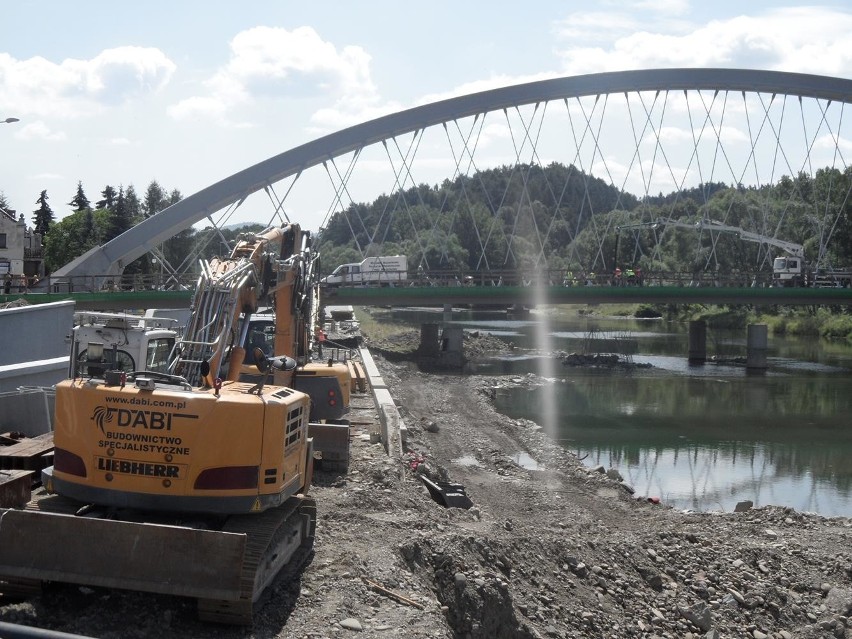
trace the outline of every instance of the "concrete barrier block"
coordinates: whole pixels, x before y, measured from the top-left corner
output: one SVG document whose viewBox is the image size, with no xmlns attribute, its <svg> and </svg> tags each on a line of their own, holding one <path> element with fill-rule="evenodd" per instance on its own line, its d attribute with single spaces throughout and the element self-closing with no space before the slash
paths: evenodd
<svg viewBox="0 0 852 639">
<path fill-rule="evenodd" d="M 381 378 L 380 374 L 373 358 L 369 351 L 366 349 L 360 349 L 359 352 L 367 375 L 371 380 L 374 378 Z"/>
<path fill-rule="evenodd" d="M 321 456 L 322 463 L 324 469 L 347 470 L 350 454 L 350 424 L 348 420 L 339 420 L 335 422 L 319 423 L 310 422 L 308 426 L 308 434 L 314 441 L 314 448 Z"/>
</svg>

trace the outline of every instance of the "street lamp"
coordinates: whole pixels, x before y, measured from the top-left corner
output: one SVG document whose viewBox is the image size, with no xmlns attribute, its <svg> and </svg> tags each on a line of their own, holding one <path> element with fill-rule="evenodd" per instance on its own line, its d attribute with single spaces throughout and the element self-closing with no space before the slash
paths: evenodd
<svg viewBox="0 0 852 639">
<path fill-rule="evenodd" d="M 4 120 L 0 121 L 0 123 L 12 123 L 20 121 L 19 118 L 13 117 L 8 117 Z"/>
</svg>

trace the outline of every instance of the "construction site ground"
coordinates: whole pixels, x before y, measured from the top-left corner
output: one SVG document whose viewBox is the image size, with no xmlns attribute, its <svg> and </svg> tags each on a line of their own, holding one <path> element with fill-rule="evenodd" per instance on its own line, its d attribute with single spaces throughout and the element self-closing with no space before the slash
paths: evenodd
<svg viewBox="0 0 852 639">
<path fill-rule="evenodd" d="M 101 638 L 155 637 L 284 638 L 358 637 L 583 638 L 767 638 L 852 637 L 847 616 L 852 610 L 852 526 L 849 518 L 828 519 L 771 506 L 735 513 L 683 513 L 630 492 L 614 470 L 586 468 L 572 453 L 553 443 L 534 423 L 507 418 L 493 410 L 490 398 L 494 386 L 547 383 L 531 376 L 483 377 L 424 371 L 408 339 L 367 342 L 410 433 L 404 454 L 387 454 L 373 434 L 378 430 L 376 411 L 368 394 L 353 398 L 351 462 L 347 473 L 318 469 L 312 491 L 319 508 L 314 554 L 296 577 L 274 584 L 249 629 L 198 623 L 194 602 L 182 598 L 49 583 L 41 595 L 27 600 L 0 600 L 0 621 Z M 474 505 L 469 509 L 446 508 L 432 500 L 419 476 L 463 484 Z M 494 348 L 492 341 L 468 338 L 465 349 Z M 520 453 L 538 462 L 537 470 L 518 462 Z"/>
</svg>

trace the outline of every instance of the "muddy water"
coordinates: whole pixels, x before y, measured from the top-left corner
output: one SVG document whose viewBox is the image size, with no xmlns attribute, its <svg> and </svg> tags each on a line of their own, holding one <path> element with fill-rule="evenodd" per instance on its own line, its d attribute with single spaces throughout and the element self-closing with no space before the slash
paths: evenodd
<svg viewBox="0 0 852 639">
<path fill-rule="evenodd" d="M 652 366 L 619 372 L 559 366 L 545 385 L 500 390 L 496 398 L 498 408 L 509 415 L 545 423 L 542 406 L 553 406 L 556 413 L 550 435 L 581 456 L 588 466 L 616 467 L 639 496 L 657 497 L 673 507 L 696 510 L 732 510 L 738 501 L 787 506 L 828 516 L 852 516 L 852 346 L 824 341 L 770 337 L 767 372 L 751 375 L 735 359 L 745 356 L 745 331 L 708 331 L 708 354 L 723 362 L 691 367 L 687 362 L 687 326 L 673 323 L 619 319 L 589 319 L 556 314 L 549 317 L 546 350 L 538 346 L 538 316 L 514 320 L 498 314 L 483 316 L 455 312 L 452 321 L 468 330 L 487 331 L 516 345 L 511 356 L 470 363 L 469 372 L 500 375 L 538 372 L 549 351 L 621 352 L 630 362 Z M 441 321 L 441 314 L 397 314 L 397 319 L 415 322 Z"/>
</svg>

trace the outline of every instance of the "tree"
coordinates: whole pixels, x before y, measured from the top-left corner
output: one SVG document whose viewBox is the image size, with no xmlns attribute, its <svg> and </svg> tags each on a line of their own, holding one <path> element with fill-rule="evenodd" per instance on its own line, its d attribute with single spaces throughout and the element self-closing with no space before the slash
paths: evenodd
<svg viewBox="0 0 852 639">
<path fill-rule="evenodd" d="M 68 204 L 68 205 L 73 207 L 74 211 L 77 212 L 92 208 L 90 202 L 84 192 L 81 181 L 78 181 L 77 191 L 76 194 Z"/>
<path fill-rule="evenodd" d="M 146 218 L 154 215 L 167 207 L 165 191 L 155 179 L 148 186 L 146 190 L 145 195 L 142 201 L 142 213 Z"/>
<path fill-rule="evenodd" d="M 115 205 L 117 194 L 114 187 L 107 185 L 101 193 L 103 199 L 98 201 L 96 204 L 96 209 L 112 209 Z"/>
<path fill-rule="evenodd" d="M 44 246 L 45 265 L 47 272 L 51 272 L 71 261 L 99 244 L 111 214 L 104 210 L 95 212 L 89 208 L 84 210 L 75 212 L 67 216 L 52 226 L 50 234 L 45 237 Z"/>
<path fill-rule="evenodd" d="M 195 230 L 191 227 L 182 230 L 164 242 L 162 249 L 165 258 L 172 267 L 177 270 L 184 270 L 191 266 L 194 259 L 192 256 L 194 255 L 193 246 L 195 242 Z M 182 199 L 181 192 L 174 188 L 162 203 L 162 208 L 166 208 L 176 203 Z"/>
<path fill-rule="evenodd" d="M 0 191 L 0 208 L 4 211 L 11 212 L 11 207 L 4 193 Z"/>
<path fill-rule="evenodd" d="M 43 236 L 47 235 L 50 228 L 54 221 L 53 211 L 47 202 L 48 198 L 47 191 L 43 190 L 36 202 L 40 207 L 34 211 L 33 223 L 35 232 Z"/>
<path fill-rule="evenodd" d="M 112 207 L 112 213 L 109 217 L 108 223 L 104 240 L 108 241 L 120 235 L 132 227 L 133 223 L 128 210 L 126 200 L 123 189 L 120 189 L 117 196 L 114 207 Z"/>
<path fill-rule="evenodd" d="M 138 222 L 141 218 L 141 204 L 139 199 L 132 184 L 126 188 L 124 195 L 127 212 L 131 220 Z"/>
</svg>

